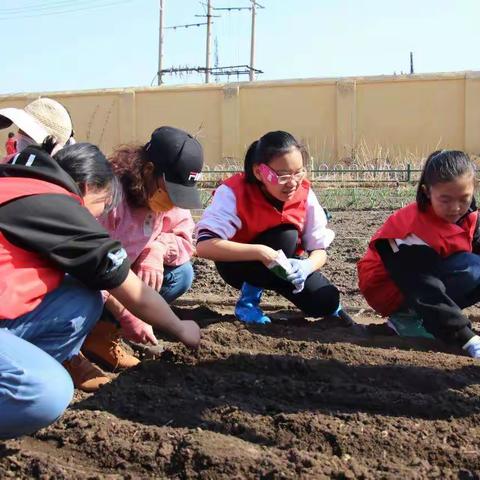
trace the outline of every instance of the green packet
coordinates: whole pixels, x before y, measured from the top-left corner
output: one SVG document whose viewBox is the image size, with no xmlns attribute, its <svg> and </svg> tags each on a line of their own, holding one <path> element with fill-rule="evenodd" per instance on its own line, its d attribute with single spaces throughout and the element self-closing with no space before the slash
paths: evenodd
<svg viewBox="0 0 480 480">
<path fill-rule="evenodd" d="M 276 275 L 284 280 L 287 280 L 287 276 L 292 272 L 292 266 L 282 250 L 277 250 L 278 254 L 275 260 L 272 261 L 267 267 Z"/>
</svg>

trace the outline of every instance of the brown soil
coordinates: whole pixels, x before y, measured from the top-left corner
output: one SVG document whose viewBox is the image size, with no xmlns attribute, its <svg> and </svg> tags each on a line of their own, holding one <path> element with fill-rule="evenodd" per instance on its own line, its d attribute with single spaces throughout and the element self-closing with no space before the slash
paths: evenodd
<svg viewBox="0 0 480 480">
<path fill-rule="evenodd" d="M 355 263 L 364 249 L 368 237 L 388 212 L 336 212 L 332 222 L 338 237 L 331 252 L 326 274 L 343 290 L 343 302 L 361 323 L 372 323 L 369 338 L 362 338 L 335 320 L 308 321 L 276 295 L 265 295 L 265 304 L 274 321 L 270 327 L 246 327 L 233 319 L 232 310 L 237 293 L 222 283 L 209 263 L 198 259 L 196 288 L 179 303 L 178 312 L 184 318 L 196 318 L 203 327 L 203 345 L 193 354 L 177 343 L 165 341 L 165 351 L 156 359 L 144 360 L 136 369 L 118 375 L 113 382 L 92 396 L 78 392 L 74 404 L 57 423 L 31 437 L 0 443 L 0 478 L 85 479 L 115 478 L 234 479 L 328 478 L 343 479 L 397 479 L 410 478 L 467 479 L 480 478 L 480 369 L 474 361 L 433 341 L 409 341 L 390 335 L 363 302 L 356 287 Z M 477 309 L 469 309 L 473 321 L 479 316 Z"/>
</svg>

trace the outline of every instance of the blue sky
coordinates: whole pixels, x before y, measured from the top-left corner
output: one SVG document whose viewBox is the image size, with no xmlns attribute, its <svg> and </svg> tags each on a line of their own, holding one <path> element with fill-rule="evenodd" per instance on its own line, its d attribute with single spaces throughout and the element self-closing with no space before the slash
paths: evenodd
<svg viewBox="0 0 480 480">
<path fill-rule="evenodd" d="M 409 71 L 409 52 L 414 51 L 415 72 L 480 70 L 480 29 L 477 22 L 480 17 L 480 0 L 257 0 L 267 8 L 258 11 L 256 67 L 265 72 L 258 79 L 275 79 L 389 74 Z M 158 50 L 159 0 L 0 0 L 0 31 L 4 40 L 0 81 L 0 93 L 70 90 L 140 86 L 150 86 L 157 70 Z M 220 65 L 245 64 L 249 62 L 250 13 L 246 12 L 213 12 L 223 17 L 214 19 L 212 34 L 212 65 L 215 61 L 215 37 L 218 44 L 218 60 Z M 205 65 L 205 27 L 165 31 L 165 66 Z M 206 21 L 194 15 L 204 13 L 203 0 L 165 0 L 165 26 Z M 165 84 L 198 83 L 203 77 L 194 75 L 189 77 L 165 77 Z M 248 6 L 249 0 L 212 0 L 215 7 Z"/>
</svg>

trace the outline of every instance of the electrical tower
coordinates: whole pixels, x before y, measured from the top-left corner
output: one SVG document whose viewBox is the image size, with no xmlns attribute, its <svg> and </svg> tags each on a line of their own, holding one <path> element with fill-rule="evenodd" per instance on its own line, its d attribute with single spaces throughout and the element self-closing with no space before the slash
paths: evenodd
<svg viewBox="0 0 480 480">
<path fill-rule="evenodd" d="M 158 85 L 163 84 L 163 76 L 167 74 L 183 74 L 200 73 L 205 75 L 205 83 L 209 83 L 211 74 L 217 81 L 220 76 L 233 76 L 248 75 L 250 81 L 255 80 L 255 75 L 263 72 L 255 68 L 255 42 L 256 12 L 257 8 L 263 9 L 264 7 L 255 0 L 249 0 L 252 6 L 218 7 L 214 7 L 211 0 L 201 4 L 206 7 L 206 15 L 194 15 L 197 17 L 206 18 L 205 22 L 183 24 L 169 27 L 164 27 L 164 5 L 167 0 L 160 0 L 160 6 L 159 48 L 158 63 L 158 70 L 156 76 L 158 79 Z M 221 15 L 215 15 L 211 12 L 230 11 L 251 10 L 250 65 L 240 65 L 218 66 L 218 46 L 217 37 L 215 40 L 215 63 L 212 68 L 210 60 L 211 54 L 211 42 L 212 18 L 221 18 Z M 164 40 L 163 31 L 166 29 L 175 29 L 206 26 L 205 59 L 205 66 L 189 67 L 191 66 L 163 68 L 163 56 Z"/>
</svg>

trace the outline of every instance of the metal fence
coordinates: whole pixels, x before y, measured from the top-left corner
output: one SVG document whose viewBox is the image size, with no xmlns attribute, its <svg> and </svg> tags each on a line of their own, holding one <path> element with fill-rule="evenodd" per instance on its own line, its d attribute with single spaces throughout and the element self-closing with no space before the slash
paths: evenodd
<svg viewBox="0 0 480 480">
<path fill-rule="evenodd" d="M 392 168 L 369 166 L 365 168 L 353 164 L 348 166 L 342 165 L 321 165 L 317 168 L 309 170 L 309 180 L 322 205 L 329 210 L 341 210 L 345 209 L 356 210 L 391 209 L 399 208 L 414 200 L 415 194 L 415 184 L 419 178 L 422 169 L 413 168 L 411 164 L 399 165 Z M 202 179 L 199 183 L 204 208 L 209 204 L 214 190 L 223 180 L 238 172 L 238 170 L 226 169 L 224 170 L 207 170 L 203 172 Z"/>
</svg>

